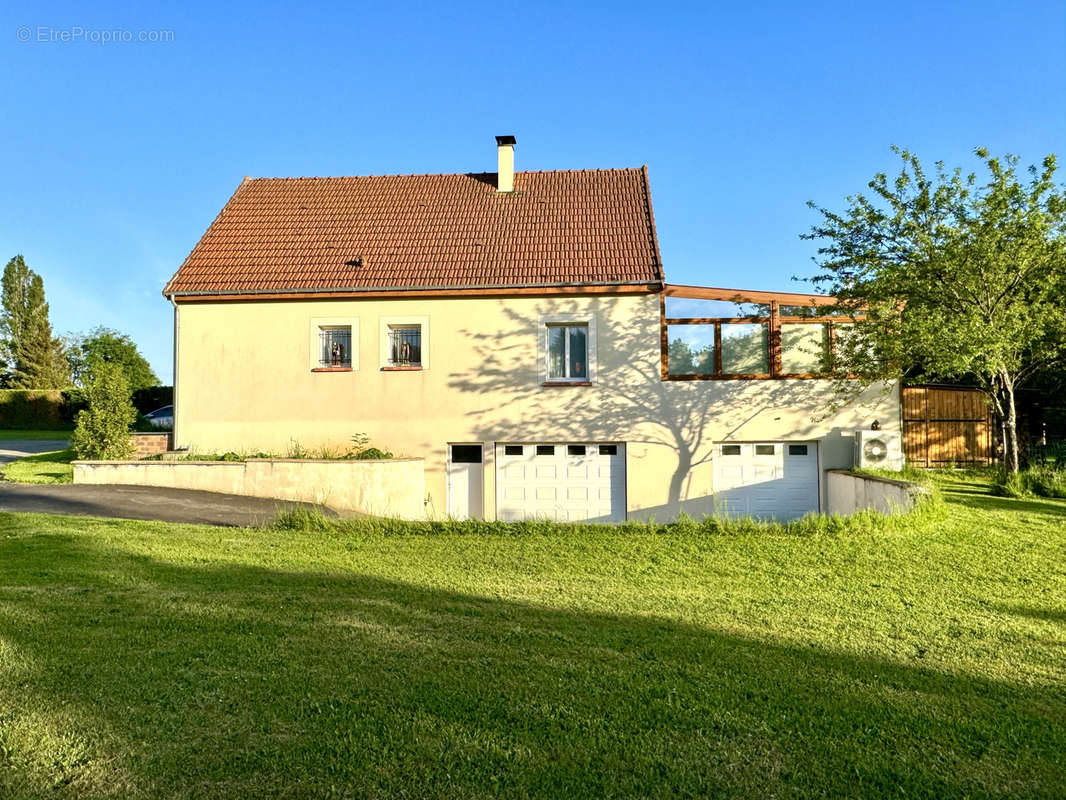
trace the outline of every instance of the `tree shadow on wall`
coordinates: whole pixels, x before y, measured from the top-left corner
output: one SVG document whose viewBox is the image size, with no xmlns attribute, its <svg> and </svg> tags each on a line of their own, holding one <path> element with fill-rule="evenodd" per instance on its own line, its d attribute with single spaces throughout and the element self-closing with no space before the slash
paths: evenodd
<svg viewBox="0 0 1066 800">
<path fill-rule="evenodd" d="M 466 412 L 486 441 L 601 440 L 665 446 L 676 455 L 677 464 L 670 476 L 665 512 L 683 510 L 686 481 L 695 468 L 711 462 L 713 440 L 741 434 L 747 424 L 762 422 L 772 424 L 800 409 L 803 421 L 789 438 L 813 438 L 814 416 L 824 413 L 829 394 L 818 391 L 819 380 L 662 381 L 660 371 L 660 332 L 658 313 L 638 319 L 619 319 L 618 303 L 612 298 L 591 300 L 588 307 L 595 314 L 597 365 L 592 387 L 542 387 L 539 363 L 546 357 L 539 343 L 537 361 L 530 360 L 530 343 L 540 341 L 540 321 L 537 315 L 521 313 L 499 301 L 508 324 L 508 331 L 489 338 L 474 327 L 457 331 L 476 352 L 477 371 L 449 374 L 448 387 L 470 396 L 483 396 L 488 402 Z M 706 498 L 695 498 L 694 507 L 707 509 Z"/>
</svg>

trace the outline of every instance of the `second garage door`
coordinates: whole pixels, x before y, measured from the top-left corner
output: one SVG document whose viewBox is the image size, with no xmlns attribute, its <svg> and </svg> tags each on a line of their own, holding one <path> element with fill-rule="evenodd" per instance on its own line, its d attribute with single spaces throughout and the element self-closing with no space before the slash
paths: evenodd
<svg viewBox="0 0 1066 800">
<path fill-rule="evenodd" d="M 496 489 L 498 518 L 507 521 L 540 518 L 563 522 L 571 521 L 619 522 L 625 520 L 625 445 L 620 443 L 516 443 L 496 445 Z"/>
<path fill-rule="evenodd" d="M 714 495 L 716 508 L 729 516 L 750 516 L 758 518 L 783 520 L 794 519 L 819 510 L 819 485 L 818 450 L 816 442 L 794 442 L 734 443 L 724 442 L 716 446 L 714 456 Z"/>
</svg>

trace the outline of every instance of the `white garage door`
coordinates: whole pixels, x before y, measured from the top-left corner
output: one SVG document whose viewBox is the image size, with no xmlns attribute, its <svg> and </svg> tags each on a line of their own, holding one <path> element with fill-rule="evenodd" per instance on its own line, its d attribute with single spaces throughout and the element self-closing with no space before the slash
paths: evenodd
<svg viewBox="0 0 1066 800">
<path fill-rule="evenodd" d="M 496 473 L 497 515 L 500 520 L 511 521 L 538 518 L 563 522 L 575 521 L 619 522 L 625 520 L 625 445 L 618 443 L 496 444 Z"/>
<path fill-rule="evenodd" d="M 817 442 L 727 443 L 716 444 L 714 456 L 714 494 L 716 507 L 729 516 L 750 516 L 763 519 L 789 520 L 819 510 L 819 478 Z"/>
</svg>

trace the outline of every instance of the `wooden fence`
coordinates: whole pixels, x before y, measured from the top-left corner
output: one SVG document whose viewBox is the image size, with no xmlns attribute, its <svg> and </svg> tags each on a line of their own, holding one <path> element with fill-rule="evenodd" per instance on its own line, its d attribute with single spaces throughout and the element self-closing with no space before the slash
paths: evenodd
<svg viewBox="0 0 1066 800">
<path fill-rule="evenodd" d="M 928 386 L 914 386 L 902 388 L 903 426 L 903 450 L 908 463 L 914 466 L 931 467 L 949 464 L 990 464 L 994 461 L 993 427 L 989 408 L 984 394 L 978 390 L 960 387 Z"/>
</svg>

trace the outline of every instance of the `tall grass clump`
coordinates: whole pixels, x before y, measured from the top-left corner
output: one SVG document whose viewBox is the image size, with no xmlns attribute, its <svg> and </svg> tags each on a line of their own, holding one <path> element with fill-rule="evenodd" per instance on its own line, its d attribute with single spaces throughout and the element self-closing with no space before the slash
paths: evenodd
<svg viewBox="0 0 1066 800">
<path fill-rule="evenodd" d="M 341 534 L 397 536 L 429 536 L 446 535 L 531 537 L 572 536 L 593 533 L 613 532 L 621 536 L 637 534 L 657 534 L 678 537 L 758 535 L 815 537 L 912 531 L 942 521 L 946 508 L 936 486 L 921 489 L 913 510 L 895 515 L 887 515 L 874 511 L 862 511 L 849 516 L 810 514 L 800 519 L 786 522 L 763 521 L 749 517 L 732 517 L 716 514 L 697 520 L 684 513 L 672 522 L 630 520 L 617 524 L 595 523 L 557 523 L 543 518 L 515 522 L 489 521 L 472 519 L 408 520 L 381 517 L 333 518 L 314 508 L 297 507 L 281 512 L 270 525 L 273 529 L 324 532 Z"/>
<path fill-rule="evenodd" d="M 1002 496 L 1016 498 L 1037 496 L 1051 498 L 1066 498 L 1066 469 L 1047 464 L 1036 464 L 1014 474 L 1005 468 L 997 469 L 993 476 L 992 489 L 993 493 Z"/>
</svg>

